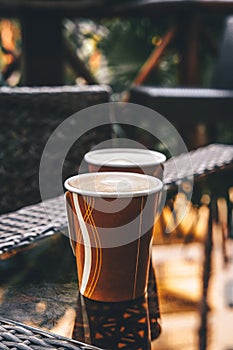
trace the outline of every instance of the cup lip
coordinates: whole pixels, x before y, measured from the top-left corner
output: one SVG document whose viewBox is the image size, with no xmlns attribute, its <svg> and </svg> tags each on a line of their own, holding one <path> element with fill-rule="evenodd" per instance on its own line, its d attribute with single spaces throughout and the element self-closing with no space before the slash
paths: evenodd
<svg viewBox="0 0 233 350">
<path fill-rule="evenodd" d="M 129 172 L 93 172 L 91 173 L 86 173 L 75 175 L 65 180 L 64 186 L 68 191 L 82 195 L 95 197 L 110 198 L 129 198 L 134 197 L 147 196 L 161 191 L 163 187 L 162 181 L 155 177 L 148 175 L 141 174 Z M 112 177 L 119 176 L 123 178 L 123 179 L 127 177 L 132 177 L 140 179 L 145 178 L 151 183 L 151 187 L 141 190 L 120 192 L 115 192 L 117 191 L 112 192 L 94 191 L 73 186 L 70 182 L 79 178 L 91 177 L 95 178 L 96 177 L 101 177 L 104 176 L 108 176 Z"/>
<path fill-rule="evenodd" d="M 97 166 L 104 166 L 118 168 L 126 167 L 129 168 L 133 168 L 137 165 L 141 167 L 146 167 L 158 165 L 163 163 L 166 161 L 166 157 L 163 153 L 156 151 L 147 149 L 133 148 L 116 148 L 112 147 L 114 148 L 109 148 L 94 150 L 90 151 L 85 154 L 84 159 L 88 164 L 91 164 Z M 105 159 L 104 162 L 99 161 L 95 159 L 93 159 L 93 156 L 97 154 L 110 154 L 114 155 L 114 153 L 122 153 L 123 157 L 127 152 L 132 154 L 133 157 L 136 153 L 137 154 L 143 155 L 144 154 L 148 156 L 148 153 L 151 157 L 150 160 L 145 161 L 141 161 L 138 165 L 136 160 L 135 158 L 135 163 L 129 164 L 119 164 L 109 161 Z"/>
</svg>

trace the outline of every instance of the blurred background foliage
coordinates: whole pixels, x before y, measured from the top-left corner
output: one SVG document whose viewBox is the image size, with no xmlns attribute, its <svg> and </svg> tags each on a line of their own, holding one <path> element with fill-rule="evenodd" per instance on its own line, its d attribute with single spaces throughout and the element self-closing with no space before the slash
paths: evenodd
<svg viewBox="0 0 233 350">
<path fill-rule="evenodd" d="M 97 82 L 111 85 L 114 93 L 118 94 L 130 88 L 141 67 L 154 49 L 161 44 L 162 40 L 170 25 L 170 19 L 162 18 L 156 21 L 148 18 L 142 18 L 120 19 L 116 18 L 109 20 L 94 21 L 85 19 L 72 20 L 66 19 L 64 22 L 64 36 L 69 41 L 77 55 L 83 61 L 94 76 Z M 178 68 L 179 64 L 182 59 L 179 54 L 176 47 L 176 41 L 169 46 L 157 65 L 153 70 L 145 83 L 147 84 L 170 87 L 179 85 L 178 76 Z M 1 45 L 0 56 L 0 68 L 1 72 L 21 53 L 21 38 L 19 21 L 3 19 L 0 22 L 0 41 Z M 204 87 L 211 86 L 211 79 L 214 63 L 216 59 L 209 51 L 204 42 L 200 41 L 199 53 L 202 66 L 202 80 L 199 86 Z M 218 46 L 220 41 L 222 30 L 223 18 L 212 16 L 205 18 L 214 43 Z M 86 84 L 85 80 L 74 73 L 70 67 L 65 65 L 65 84 Z M 0 84 L 13 86 L 20 85 L 21 74 L 20 69 L 13 72 L 7 80 L 1 79 Z"/>
<path fill-rule="evenodd" d="M 0 22 L 0 80 L 0 85 L 13 85 L 13 86 L 18 84 L 20 80 L 20 72 L 14 72 L 13 76 L 9 78 L 9 81 L 4 81 L 2 74 L 8 65 L 12 64 L 15 58 L 20 54 L 21 50 L 21 31 L 19 22 L 17 20 L 1 19 Z"/>
</svg>

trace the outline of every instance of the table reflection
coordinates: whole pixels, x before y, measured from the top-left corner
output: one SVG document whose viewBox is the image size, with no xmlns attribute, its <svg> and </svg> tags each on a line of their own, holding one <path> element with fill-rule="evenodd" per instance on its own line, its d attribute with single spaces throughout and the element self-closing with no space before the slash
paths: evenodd
<svg viewBox="0 0 233 350">
<path fill-rule="evenodd" d="M 110 303 L 98 302 L 91 300 L 79 295 L 77 306 L 77 312 L 73 334 L 72 338 L 104 348 L 111 349 L 150 349 L 150 330 L 147 298 L 142 297 L 134 301 L 114 303 Z"/>
<path fill-rule="evenodd" d="M 148 296 L 137 298 L 138 299 L 123 302 L 111 303 L 99 302 L 85 298 L 80 294 L 78 294 L 76 316 L 75 323 L 73 331 L 72 338 L 107 349 L 116 349 L 147 350 L 151 349 L 151 341 L 157 338 L 161 331 L 159 322 L 160 316 L 158 304 L 157 291 L 154 275 L 151 270 L 149 281 Z"/>
<path fill-rule="evenodd" d="M 91 300 L 79 295 L 77 305 L 77 310 L 75 323 L 72 338 L 107 349 L 150 349 L 151 339 L 151 334 L 156 335 L 159 331 L 159 327 L 157 322 L 150 322 L 151 320 L 149 314 L 148 301 L 148 297 L 142 297 L 128 302 L 108 303 Z"/>
</svg>

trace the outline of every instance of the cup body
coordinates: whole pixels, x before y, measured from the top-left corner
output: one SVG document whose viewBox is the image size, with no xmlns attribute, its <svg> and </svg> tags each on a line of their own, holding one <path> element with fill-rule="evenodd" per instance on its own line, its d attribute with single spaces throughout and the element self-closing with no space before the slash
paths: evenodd
<svg viewBox="0 0 233 350">
<path fill-rule="evenodd" d="M 103 173 L 92 173 L 80 175 L 67 180 L 65 184 L 67 190 L 66 197 L 69 231 L 73 248 L 76 258 L 80 293 L 86 297 L 95 300 L 109 302 L 132 300 L 144 295 L 147 290 L 147 286 L 149 267 L 150 250 L 152 235 L 152 228 L 162 186 L 161 181 L 153 177 L 139 174 L 107 172 Z M 97 178 L 97 191 L 81 191 L 74 181 L 85 177 L 94 182 Z M 120 183 L 123 188 L 123 192 L 119 191 L 114 193 L 99 191 L 98 182 L 101 178 L 107 180 L 113 187 Z M 123 183 L 132 180 L 137 181 L 150 182 L 149 189 L 128 189 Z"/>
</svg>

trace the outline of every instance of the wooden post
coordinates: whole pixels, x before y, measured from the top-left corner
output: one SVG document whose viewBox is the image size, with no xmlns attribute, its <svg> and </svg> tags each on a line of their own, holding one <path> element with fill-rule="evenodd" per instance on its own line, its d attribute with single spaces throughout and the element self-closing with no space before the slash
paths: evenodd
<svg viewBox="0 0 233 350">
<path fill-rule="evenodd" d="M 23 85 L 34 86 L 40 86 L 44 85 L 51 86 L 63 84 L 63 63 L 62 40 L 62 19 L 58 17 L 33 11 L 24 16 L 21 20 L 22 30 L 22 50 L 23 54 L 22 58 L 23 68 L 23 80 L 22 78 Z"/>
<path fill-rule="evenodd" d="M 179 32 L 177 36 L 178 44 L 181 48 L 179 50 L 181 54 L 180 69 L 180 84 L 184 86 L 198 86 L 200 83 L 200 71 L 199 49 L 200 31 L 200 27 L 201 23 L 198 15 L 187 15 L 185 18 L 180 20 L 180 28 Z"/>
</svg>

